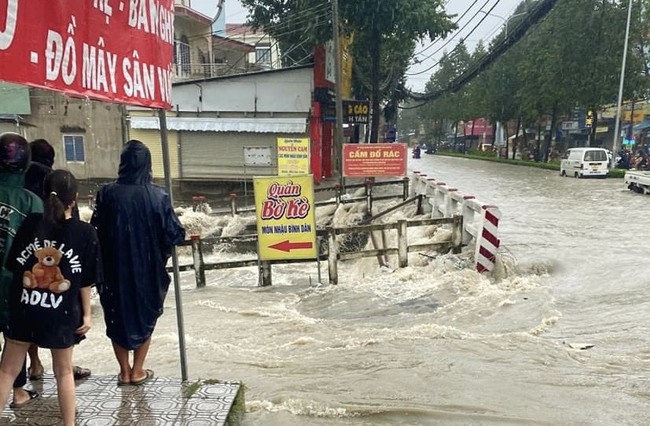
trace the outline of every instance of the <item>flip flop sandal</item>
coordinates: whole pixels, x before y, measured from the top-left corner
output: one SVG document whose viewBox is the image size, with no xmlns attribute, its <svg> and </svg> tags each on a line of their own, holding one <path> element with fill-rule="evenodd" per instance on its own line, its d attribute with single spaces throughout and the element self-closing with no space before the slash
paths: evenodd
<svg viewBox="0 0 650 426">
<path fill-rule="evenodd" d="M 91 375 L 91 370 L 86 368 L 83 368 L 79 366 L 74 366 L 73 369 L 74 380 L 79 380 L 87 378 Z"/>
<path fill-rule="evenodd" d="M 136 386 L 141 385 L 145 383 L 155 376 L 153 370 L 147 369 L 145 370 L 146 374 L 147 375 L 143 378 L 139 380 L 135 381 L 131 381 L 130 384 Z"/>
<path fill-rule="evenodd" d="M 16 403 L 12 402 L 9 406 L 10 408 L 15 409 L 21 408 L 25 406 L 41 395 L 37 392 L 29 390 L 26 390 L 30 398 L 20 403 Z"/>
</svg>

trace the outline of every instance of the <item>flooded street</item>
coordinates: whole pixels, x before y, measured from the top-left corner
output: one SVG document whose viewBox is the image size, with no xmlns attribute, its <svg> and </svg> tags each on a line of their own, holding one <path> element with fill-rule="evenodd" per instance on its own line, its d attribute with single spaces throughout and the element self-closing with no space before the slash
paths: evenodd
<svg viewBox="0 0 650 426">
<path fill-rule="evenodd" d="M 193 272 L 181 273 L 181 293 L 185 324 L 189 379 L 241 380 L 246 389 L 245 425 L 285 426 L 358 425 L 642 425 L 650 422 L 650 331 L 647 318 L 650 311 L 650 268 L 647 255 L 650 198 L 627 191 L 621 179 L 591 180 L 561 178 L 557 172 L 462 159 L 425 155 L 419 160 L 410 160 L 410 167 L 501 209 L 499 270 L 494 277 L 483 276 L 471 269 L 470 250 L 460 255 L 425 256 L 409 254 L 409 267 L 387 273 L 380 270 L 375 259 L 343 262 L 339 267 L 339 286 L 327 285 L 327 263 L 322 264 L 323 285 L 318 285 L 316 262 L 273 267 L 273 287 L 258 288 L 255 267 L 207 272 L 207 288 L 196 289 Z M 175 297 L 171 287 L 165 312 L 154 335 L 148 365 L 160 376 L 180 377 L 180 370 Z M 75 351 L 74 363 L 92 368 L 94 374 L 115 375 L 118 369 L 103 327 L 101 307 L 94 302 L 94 330 Z M 255 254 L 234 254 L 225 247 L 218 247 L 205 261 L 249 258 Z M 209 218 L 223 228 L 244 226 L 250 218 Z M 420 237 L 423 241 L 435 238 L 435 230 L 425 229 Z M 191 263 L 187 252 L 180 250 L 180 263 Z M 339 211 L 341 223 L 355 213 Z M 394 215 L 414 216 L 412 207 Z"/>
</svg>

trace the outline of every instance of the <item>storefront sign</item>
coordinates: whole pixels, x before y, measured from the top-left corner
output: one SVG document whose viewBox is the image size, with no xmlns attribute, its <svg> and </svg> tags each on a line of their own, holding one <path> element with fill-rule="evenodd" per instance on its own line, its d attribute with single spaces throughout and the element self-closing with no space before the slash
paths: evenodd
<svg viewBox="0 0 650 426">
<path fill-rule="evenodd" d="M 313 180 L 311 174 L 302 176 L 282 177 L 278 176 L 254 178 L 254 188 L 257 219 L 258 251 L 260 260 L 301 259 L 315 259 L 317 255 L 316 244 L 315 214 Z"/>
<path fill-rule="evenodd" d="M 343 100 L 343 113 L 344 123 L 353 124 L 368 124 L 369 122 L 370 102 L 361 100 Z"/>
<path fill-rule="evenodd" d="M 0 66 L 0 80 L 44 88 L 96 99 L 149 107 L 171 108 L 171 67 L 173 59 L 174 27 L 174 2 L 170 0 L 69 0 L 63 1 L 41 0 L 5 0 L 0 3 Z"/>
<path fill-rule="evenodd" d="M 277 154 L 278 176 L 304 175 L 309 174 L 310 170 L 310 155 L 309 157 L 310 147 L 309 138 L 277 138 Z"/>
</svg>

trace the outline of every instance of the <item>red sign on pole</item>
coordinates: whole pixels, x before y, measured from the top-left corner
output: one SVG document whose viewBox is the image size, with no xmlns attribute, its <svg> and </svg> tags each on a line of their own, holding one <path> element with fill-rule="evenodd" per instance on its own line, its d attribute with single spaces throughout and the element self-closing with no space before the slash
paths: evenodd
<svg viewBox="0 0 650 426">
<path fill-rule="evenodd" d="M 156 108 L 171 108 L 171 67 L 173 59 L 174 27 L 174 0 L 0 0 L 0 80 L 44 88 L 95 99 Z"/>
<path fill-rule="evenodd" d="M 407 165 L 407 149 L 406 144 L 400 143 L 387 143 L 383 144 L 375 143 L 370 144 L 343 144 L 343 171 L 344 177 L 402 177 L 406 175 Z"/>
</svg>

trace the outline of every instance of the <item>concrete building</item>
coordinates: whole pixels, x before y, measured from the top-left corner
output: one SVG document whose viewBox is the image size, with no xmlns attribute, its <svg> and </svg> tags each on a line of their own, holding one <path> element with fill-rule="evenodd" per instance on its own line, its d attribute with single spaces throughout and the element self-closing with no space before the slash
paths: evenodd
<svg viewBox="0 0 650 426">
<path fill-rule="evenodd" d="M 0 92 L 4 92 L 0 100 L 0 110 L 3 118 L 0 122 L 0 131 L 13 131 L 21 134 L 28 140 L 43 138 L 51 143 L 56 152 L 54 168 L 67 168 L 79 179 L 110 178 L 116 175 L 119 162 L 119 153 L 126 130 L 123 118 L 124 107 L 120 105 L 70 97 L 49 90 L 28 88 L 15 85 L 1 84 Z"/>
<path fill-rule="evenodd" d="M 277 175 L 277 137 L 309 137 L 308 119 L 311 113 L 313 85 L 313 65 L 306 66 L 174 83 L 172 90 L 174 109 L 167 114 L 167 122 L 172 178 L 182 183 L 209 181 L 250 181 L 254 176 Z M 156 113 L 143 110 L 130 110 L 128 119 L 129 136 L 145 142 L 151 149 L 153 156 L 153 173 L 156 178 L 164 177 L 160 144 L 160 124 Z"/>
<path fill-rule="evenodd" d="M 206 77 L 211 77 L 213 72 L 212 61 L 212 34 L 211 29 L 212 19 L 192 9 L 180 0 L 176 0 L 174 11 L 174 63 L 173 76 L 177 79 L 188 79 Z"/>
<path fill-rule="evenodd" d="M 229 39 L 238 41 L 254 46 L 255 50 L 248 55 L 248 62 L 253 67 L 258 67 L 258 69 L 276 69 L 281 68 L 281 53 L 277 42 L 267 34 L 263 32 L 254 30 L 252 27 L 246 24 L 226 24 L 226 34 Z"/>
</svg>

